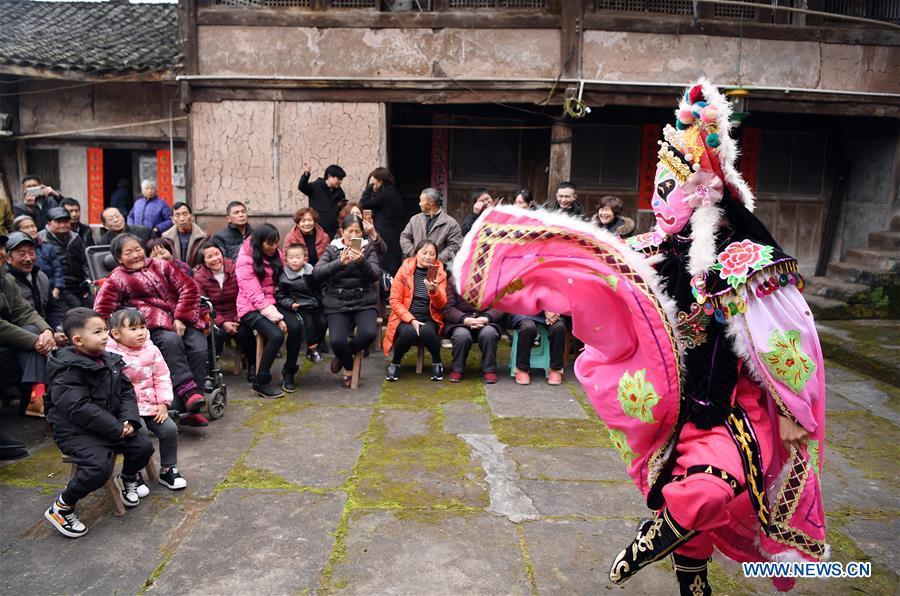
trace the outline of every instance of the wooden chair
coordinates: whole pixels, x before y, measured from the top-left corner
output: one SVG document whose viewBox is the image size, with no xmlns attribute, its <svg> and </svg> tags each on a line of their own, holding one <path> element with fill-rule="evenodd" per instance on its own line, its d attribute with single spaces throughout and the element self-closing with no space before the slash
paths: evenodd
<svg viewBox="0 0 900 596">
<path fill-rule="evenodd" d="M 104 486 L 104 490 L 108 500 L 113 509 L 114 516 L 121 517 L 125 515 L 125 507 L 123 503 L 119 489 L 115 484 L 114 480 L 116 473 L 116 467 L 114 464 L 111 473 Z M 151 457 L 147 465 L 143 470 L 146 472 L 148 481 L 154 485 L 159 483 L 159 468 L 154 457 Z M 62 458 L 62 463 L 70 465 L 68 480 L 73 478 L 77 470 L 78 464 L 76 459 L 69 455 L 64 454 Z"/>
<path fill-rule="evenodd" d="M 417 347 L 416 370 L 416 374 L 422 374 L 424 367 L 424 361 L 425 349 L 424 345 L 420 344 Z"/>
<path fill-rule="evenodd" d="M 355 354 L 353 363 L 353 367 L 351 373 L 351 383 L 350 388 L 356 390 L 354 389 L 358 389 L 360 375 L 361 369 L 361 365 L 363 357 L 363 351 L 361 350 Z"/>
</svg>

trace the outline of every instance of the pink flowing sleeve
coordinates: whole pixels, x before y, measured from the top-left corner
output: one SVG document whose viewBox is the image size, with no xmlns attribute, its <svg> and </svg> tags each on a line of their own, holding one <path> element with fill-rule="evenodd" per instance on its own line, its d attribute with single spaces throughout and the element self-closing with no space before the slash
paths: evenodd
<svg viewBox="0 0 900 596">
<path fill-rule="evenodd" d="M 454 263 L 454 276 L 461 296 L 480 309 L 495 308 L 502 311 L 528 315 L 546 311 L 571 315 L 574 335 L 586 345 L 576 362 L 575 373 L 609 432 L 610 438 L 638 488 L 646 495 L 664 458 L 678 415 L 680 388 L 679 358 L 674 328 L 671 323 L 673 306 L 662 297 L 657 276 L 649 262 L 615 237 L 585 223 L 567 217 L 543 212 L 530 212 L 509 207 L 498 207 L 483 215 L 468 234 Z"/>
<path fill-rule="evenodd" d="M 735 346 L 757 380 L 763 385 L 774 402 L 779 414 L 792 419 L 802 426 L 816 439 L 824 438 L 825 389 L 824 362 L 812 314 L 801 293 L 794 285 L 787 285 L 759 298 L 755 292 L 747 292 L 753 297 L 747 301 L 746 312 L 730 319 L 729 330 L 735 340 Z"/>
</svg>

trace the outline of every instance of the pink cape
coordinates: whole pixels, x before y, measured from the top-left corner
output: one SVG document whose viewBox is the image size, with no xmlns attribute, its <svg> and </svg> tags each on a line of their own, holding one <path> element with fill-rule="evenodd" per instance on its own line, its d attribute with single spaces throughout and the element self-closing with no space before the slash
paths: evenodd
<svg viewBox="0 0 900 596">
<path fill-rule="evenodd" d="M 646 497 L 668 454 L 680 402 L 679 342 L 674 328 L 675 305 L 663 292 L 650 260 L 628 248 L 621 240 L 589 224 L 558 214 L 499 206 L 483 214 L 466 237 L 452 268 L 459 293 L 478 309 L 493 308 L 519 314 L 537 314 L 543 310 L 572 316 L 573 334 L 586 345 L 575 364 L 575 372 L 605 426 L 635 485 Z M 791 286 L 764 298 L 749 300 L 746 314 L 729 320 L 730 332 L 747 373 L 766 390 L 772 424 L 765 442 L 779 446 L 773 462 L 764 472 L 771 516 L 768 534 L 759 527 L 731 545 L 725 542 L 729 531 L 713 532 L 716 544 L 728 557 L 740 561 L 777 560 L 817 560 L 827 557 L 822 504 L 818 481 L 824 437 L 824 365 L 812 319 L 798 290 Z M 810 431 L 811 445 L 801 453 L 789 454 L 780 448 L 777 417 L 779 409 L 786 410 Z M 778 372 L 777 362 L 766 364 L 764 357 L 798 347 L 813 365 L 804 386 Z M 785 341 L 797 339 L 793 347 Z"/>
</svg>

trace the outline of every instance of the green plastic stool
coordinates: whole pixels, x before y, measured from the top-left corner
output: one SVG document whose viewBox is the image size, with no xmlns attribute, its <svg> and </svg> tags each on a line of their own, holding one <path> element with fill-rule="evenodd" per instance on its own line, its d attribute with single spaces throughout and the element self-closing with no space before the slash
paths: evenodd
<svg viewBox="0 0 900 596">
<path fill-rule="evenodd" d="M 543 369 L 547 378 L 549 378 L 550 366 L 550 353 L 548 332 L 546 326 L 541 324 L 536 324 L 540 345 L 536 347 L 532 347 L 530 355 L 530 369 Z M 513 335 L 512 345 L 509 369 L 511 378 L 515 376 L 515 365 L 518 346 L 518 338 L 519 332 L 517 328 Z"/>
</svg>

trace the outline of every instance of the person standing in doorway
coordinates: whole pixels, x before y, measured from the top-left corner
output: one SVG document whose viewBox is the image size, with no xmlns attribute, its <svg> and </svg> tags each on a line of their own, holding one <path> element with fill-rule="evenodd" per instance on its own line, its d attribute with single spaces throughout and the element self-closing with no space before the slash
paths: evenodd
<svg viewBox="0 0 900 596">
<path fill-rule="evenodd" d="M 127 223 L 134 225 L 141 225 L 150 229 L 154 237 L 158 236 L 172 226 L 172 210 L 164 199 L 158 196 L 155 183 L 149 180 L 144 180 L 141 186 L 142 196 L 136 200 L 131 211 L 127 214 Z"/>
<path fill-rule="evenodd" d="M 110 195 L 109 207 L 116 208 L 126 217 L 132 208 L 133 199 L 130 180 L 124 178 L 117 181 L 117 189 Z"/>
<path fill-rule="evenodd" d="M 335 164 L 330 165 L 326 168 L 323 176 L 310 183 L 311 166 L 307 163 L 298 183 L 298 189 L 309 197 L 309 206 L 316 210 L 319 216 L 319 223 L 323 228 L 330 238 L 334 238 L 338 227 L 338 215 L 347 200 L 341 185 L 346 173 L 341 167 Z"/>
</svg>

